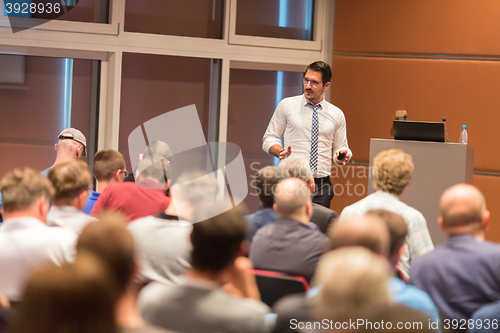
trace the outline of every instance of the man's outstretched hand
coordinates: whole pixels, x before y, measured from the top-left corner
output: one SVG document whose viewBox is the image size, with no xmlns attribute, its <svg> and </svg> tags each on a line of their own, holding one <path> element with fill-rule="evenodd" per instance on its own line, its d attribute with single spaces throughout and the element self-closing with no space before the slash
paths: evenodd
<svg viewBox="0 0 500 333">
<path fill-rule="evenodd" d="M 349 160 L 349 154 L 347 150 L 341 150 L 343 151 L 338 151 L 336 154 L 336 163 L 342 165 L 346 165 L 346 164 Z"/>
<path fill-rule="evenodd" d="M 291 146 L 288 146 L 288 148 L 283 150 L 283 151 L 280 152 L 279 157 L 280 161 L 290 156 L 291 154 Z"/>
</svg>

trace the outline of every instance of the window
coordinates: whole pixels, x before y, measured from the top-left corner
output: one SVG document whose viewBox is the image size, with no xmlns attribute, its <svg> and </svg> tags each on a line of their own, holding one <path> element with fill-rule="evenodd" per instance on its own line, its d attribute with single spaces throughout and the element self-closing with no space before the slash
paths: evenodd
<svg viewBox="0 0 500 333">
<path fill-rule="evenodd" d="M 249 194 L 245 201 L 250 211 L 256 211 L 259 206 L 259 202 L 251 183 L 253 177 L 257 171 L 266 166 L 275 164 L 275 158 L 262 150 L 262 138 L 277 105 L 283 98 L 302 94 L 302 72 L 294 72 L 272 71 L 240 69 L 231 69 L 230 77 L 228 122 L 227 141 L 239 145 L 243 154 L 249 187 Z"/>
<path fill-rule="evenodd" d="M 212 113 L 211 106 L 213 89 L 219 89 L 212 84 L 213 76 L 219 75 L 215 68 L 218 61 L 207 58 L 198 58 L 124 53 L 123 58 L 120 122 L 120 129 L 119 150 L 124 156 L 127 163 L 128 170 L 133 170 L 130 162 L 129 149 L 128 139 L 133 130 L 155 117 L 180 108 L 194 104 L 196 108 L 206 142 L 217 141 L 216 133 L 210 131 L 210 125 Z M 217 113 L 218 109 L 212 112 Z"/>
<path fill-rule="evenodd" d="M 9 71 L 0 70 L 0 99 L 2 103 L 0 110 L 0 156 L 9 156 L 9 158 L 3 158 L 0 167 L 0 178 L 9 170 L 20 167 L 29 167 L 42 171 L 53 164 L 55 157 L 54 145 L 57 141 L 58 134 L 65 128 L 74 127 L 82 131 L 87 139 L 88 156 L 92 157 L 95 152 L 95 131 L 91 129 L 91 120 L 97 118 L 97 105 L 93 103 L 97 99 L 97 91 L 93 91 L 92 81 L 98 79 L 92 75 L 94 66 L 99 66 L 99 61 L 80 59 L 8 55 L 0 54 L 0 63 L 18 64 L 9 67 Z M 7 75 L 10 72 L 16 79 L 11 81 Z"/>
<path fill-rule="evenodd" d="M 184 0 L 180 1 L 176 0 L 127 0 L 125 10 L 125 31 L 156 34 L 221 39 L 223 28 L 222 20 L 223 16 L 223 0 Z"/>
</svg>

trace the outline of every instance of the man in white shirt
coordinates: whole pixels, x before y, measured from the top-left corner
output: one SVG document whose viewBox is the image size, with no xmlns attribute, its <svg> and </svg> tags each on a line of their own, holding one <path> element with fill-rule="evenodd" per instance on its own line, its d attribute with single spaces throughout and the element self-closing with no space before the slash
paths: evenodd
<svg viewBox="0 0 500 333">
<path fill-rule="evenodd" d="M 344 165 L 352 158 L 352 153 L 348 146 L 346 131 L 346 123 L 344 115 L 341 110 L 324 99 L 324 95 L 330 85 L 331 75 L 331 70 L 329 65 L 321 60 L 312 63 L 307 67 L 303 77 L 304 91 L 303 95 L 283 99 L 278 105 L 264 135 L 262 148 L 267 153 L 283 159 L 291 155 L 299 155 L 306 156 L 312 169 L 317 190 L 312 201 L 330 209 L 330 202 L 334 195 L 330 178 L 332 161 L 340 165 Z M 284 147 L 282 147 L 280 138 L 284 134 Z M 332 158 L 332 147 L 334 154 Z"/>
<path fill-rule="evenodd" d="M 247 231 L 242 209 L 236 207 L 214 217 L 215 212 L 220 212 L 222 207 L 226 207 L 227 203 L 221 202 L 196 212 L 195 219 L 202 222 L 193 224 L 191 236 L 192 247 L 191 256 L 191 269 L 186 272 L 178 285 L 169 285 L 158 282 L 152 282 L 142 289 L 139 296 L 139 307 L 145 320 L 150 323 L 171 330 L 187 333 L 214 333 L 218 332 L 235 333 L 261 333 L 270 331 L 264 316 L 271 311 L 264 303 L 256 300 L 260 298 L 254 276 L 251 271 L 252 265 L 247 257 L 238 257 Z"/>
<path fill-rule="evenodd" d="M 57 226 L 71 230 L 77 234 L 89 223 L 97 219 L 82 212 L 87 200 L 91 177 L 86 162 L 75 160 L 73 161 L 59 163 L 52 167 L 47 177 L 51 182 L 55 190 L 53 204 L 47 216 L 47 225 L 52 226 Z"/>
<path fill-rule="evenodd" d="M 72 232 L 59 228 L 50 228 L 45 223 L 53 190 L 49 180 L 31 169 L 16 169 L 5 176 L 0 183 L 0 188 L 3 198 L 3 209 L 5 219 L 0 229 L 0 274 L 0 290 L 10 301 L 20 301 L 21 295 L 26 278 L 33 270 L 42 265 L 49 262 L 59 265 L 72 260 L 74 248 L 77 236 Z"/>
<path fill-rule="evenodd" d="M 199 210 L 204 209 L 216 201 L 218 190 L 218 183 L 213 174 L 198 170 L 191 170 L 183 173 L 171 188 L 170 192 L 171 202 L 165 211 L 160 212 L 154 216 L 148 216 L 135 220 L 127 226 L 135 240 L 140 260 L 140 269 L 141 277 L 145 282 L 156 281 L 171 285 L 179 283 L 179 276 L 191 267 L 189 263 L 192 248 L 190 238 L 194 214 Z"/>
</svg>

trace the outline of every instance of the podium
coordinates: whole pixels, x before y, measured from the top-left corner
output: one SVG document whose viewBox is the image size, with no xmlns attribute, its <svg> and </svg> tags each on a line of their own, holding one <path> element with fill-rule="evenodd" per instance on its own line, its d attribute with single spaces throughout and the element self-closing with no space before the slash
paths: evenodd
<svg viewBox="0 0 500 333">
<path fill-rule="evenodd" d="M 436 246 L 446 241 L 447 237 L 436 222 L 440 214 L 439 201 L 442 193 L 448 188 L 459 183 L 465 183 L 472 184 L 473 178 L 474 152 L 472 148 L 465 144 L 453 143 L 411 141 L 386 139 L 371 139 L 370 143 L 370 171 L 373 166 L 373 161 L 377 154 L 387 149 L 400 149 L 412 156 L 413 162 L 415 166 L 411 182 L 402 194 L 401 201 L 420 211 L 426 219 L 429 231 L 434 244 Z M 370 182 L 368 194 L 375 192 Z"/>
</svg>

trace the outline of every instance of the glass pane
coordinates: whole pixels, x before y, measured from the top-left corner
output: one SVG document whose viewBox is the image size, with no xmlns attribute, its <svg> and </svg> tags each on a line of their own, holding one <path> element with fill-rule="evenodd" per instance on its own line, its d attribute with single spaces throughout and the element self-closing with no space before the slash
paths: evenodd
<svg viewBox="0 0 500 333">
<path fill-rule="evenodd" d="M 72 127 L 80 129 L 87 139 L 88 156 L 93 156 L 95 152 L 95 129 L 91 129 L 91 117 L 97 117 L 94 101 L 97 100 L 97 91 L 92 90 L 97 71 L 92 67 L 99 66 L 98 61 L 79 59 L 7 55 L 0 54 L 0 99 L 1 103 L 0 114 L 0 154 L 3 158 L 0 164 L 0 177 L 4 176 L 6 172 L 18 167 L 30 167 L 41 171 L 52 165 L 55 159 L 54 145 L 57 141 L 58 134 L 65 128 Z M 83 161 L 90 161 L 88 157 Z"/>
<path fill-rule="evenodd" d="M 231 69 L 230 75 L 229 104 L 228 124 L 227 141 L 237 144 L 241 149 L 245 164 L 249 187 L 245 202 L 250 212 L 255 212 L 259 206 L 259 201 L 254 188 L 250 185 L 255 173 L 262 168 L 276 163 L 275 158 L 262 150 L 262 138 L 275 109 L 277 105 L 283 98 L 302 94 L 302 73 L 294 72 L 283 72 L 235 69 Z"/>
<path fill-rule="evenodd" d="M 32 18 L 54 20 L 99 23 L 109 23 L 109 0 L 65 0 L 64 2 L 51 0 L 52 1 L 42 0 L 4 0 L 5 4 L 4 15 L 11 17 Z M 14 27 L 16 25 L 11 22 Z"/>
<path fill-rule="evenodd" d="M 184 0 L 180 1 L 176 0 L 127 0 L 125 10 L 125 31 L 169 35 L 222 39 L 223 0 Z"/>
<path fill-rule="evenodd" d="M 128 170 L 133 170 L 130 160 L 128 139 L 131 133 L 138 128 L 143 128 L 148 140 L 154 141 L 144 123 L 156 117 L 186 106 L 195 105 L 201 128 L 195 119 L 190 127 L 183 129 L 178 138 L 181 142 L 183 135 L 203 137 L 205 141 L 217 141 L 214 133 L 209 133 L 210 123 L 210 111 L 213 100 L 218 94 L 218 85 L 211 85 L 218 73 L 216 69 L 219 60 L 196 58 L 129 53 L 123 53 L 123 60 L 119 145 L 119 149 L 125 158 Z M 204 133 L 200 133 L 195 130 L 199 129 Z M 215 108 L 216 114 L 219 108 Z"/>
<path fill-rule="evenodd" d="M 314 0 L 238 0 L 237 6 L 236 27 L 236 35 L 242 35 L 302 40 L 313 41 L 313 32 Z"/>
</svg>

